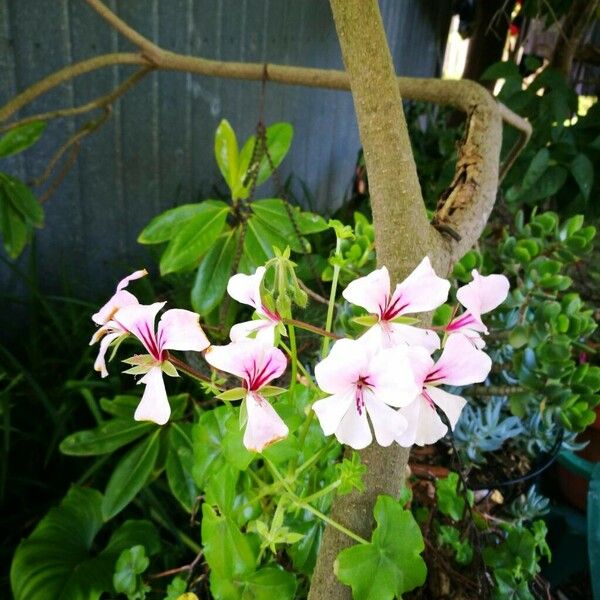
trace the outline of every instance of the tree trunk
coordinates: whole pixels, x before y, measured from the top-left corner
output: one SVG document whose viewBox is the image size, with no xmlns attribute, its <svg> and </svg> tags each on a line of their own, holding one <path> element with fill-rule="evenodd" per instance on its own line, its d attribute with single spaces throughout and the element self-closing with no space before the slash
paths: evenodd
<svg viewBox="0 0 600 600">
<path fill-rule="evenodd" d="M 501 120 L 495 103 L 490 96 L 478 110 L 473 106 L 470 123 L 474 127 L 484 116 L 489 118 L 489 125 L 483 128 L 485 135 L 463 153 L 457 177 L 444 200 L 442 220 L 464 233 L 461 242 L 445 239 L 428 221 L 415 167 L 398 85 L 378 6 L 377 0 L 330 0 L 344 62 L 350 83 L 369 179 L 378 264 L 388 266 L 393 285 L 403 279 L 427 254 L 439 273 L 447 273 L 453 262 L 479 237 L 494 202 L 498 176 L 498 165 L 501 137 Z M 387 494 L 397 497 L 406 474 L 409 451 L 396 445 L 384 448 L 374 444 L 361 452 L 361 458 L 367 469 L 364 482 L 366 491 L 336 498 L 332 508 L 332 518 L 369 540 L 373 529 L 373 509 L 378 495 Z M 351 589 L 336 580 L 334 563 L 340 551 L 355 542 L 329 525 L 325 532 L 312 579 L 308 600 L 347 600 L 351 598 Z M 493 148 L 483 174 L 473 167 L 484 152 L 480 150 L 480 143 Z M 481 96 L 480 88 L 472 93 Z"/>
<path fill-rule="evenodd" d="M 576 52 L 583 41 L 586 33 L 596 20 L 596 15 L 600 5 L 600 0 L 574 0 L 572 5 L 567 14 L 559 30 L 559 34 L 556 46 L 554 50 L 550 66 L 558 70 L 567 78 L 570 76 L 573 62 Z"/>
<path fill-rule="evenodd" d="M 462 78 L 478 81 L 486 68 L 492 64 L 501 60 L 508 32 L 511 12 L 515 1 L 495 0 L 477 0 L 474 31 L 471 37 L 464 70 Z M 489 81 L 482 84 L 489 89 L 493 89 L 495 81 Z"/>
</svg>

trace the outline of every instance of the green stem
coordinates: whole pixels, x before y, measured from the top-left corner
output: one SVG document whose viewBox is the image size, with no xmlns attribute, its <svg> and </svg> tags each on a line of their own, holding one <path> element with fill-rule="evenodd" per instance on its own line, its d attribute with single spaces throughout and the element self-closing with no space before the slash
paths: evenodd
<svg viewBox="0 0 600 600">
<path fill-rule="evenodd" d="M 304 471 L 320 460 L 331 448 L 333 446 L 334 438 L 331 438 L 326 445 L 309 459 L 301 465 L 296 470 L 294 474 L 294 480 Z"/>
<path fill-rule="evenodd" d="M 304 503 L 299 498 L 296 504 L 300 507 L 309 511 L 329 525 L 337 529 L 359 543 L 364 544 L 369 544 L 369 541 L 363 538 L 342 525 L 338 522 L 333 520 L 310 505 Z"/>
<path fill-rule="evenodd" d="M 301 362 L 297 359 L 296 363 L 299 370 L 304 375 L 308 382 L 312 387 L 316 387 L 310 375 L 306 369 Z M 284 342 L 280 340 L 279 345 L 281 346 L 291 359 L 292 355 L 292 351 Z"/>
<path fill-rule="evenodd" d="M 287 492 L 292 502 L 300 508 L 307 510 L 329 525 L 337 529 L 352 539 L 362 544 L 368 544 L 368 541 L 345 527 L 310 505 L 306 503 L 306 501 L 298 497 L 293 491 L 286 480 L 272 462 L 265 457 L 264 459 L 266 464 L 273 474 L 275 478 L 279 480 Z"/>
<path fill-rule="evenodd" d="M 289 391 L 289 396 L 291 401 L 293 401 L 295 388 L 297 379 L 298 363 L 297 348 L 295 330 L 294 326 L 290 323 L 288 326 L 288 333 L 290 342 L 291 360 L 291 381 Z"/>
<path fill-rule="evenodd" d="M 337 480 L 332 483 L 324 488 L 302 499 L 304 503 L 309 503 L 314 501 L 334 491 L 341 484 L 341 480 Z"/>
<path fill-rule="evenodd" d="M 312 324 L 308 323 L 295 319 L 285 318 L 281 320 L 285 324 L 291 326 L 295 326 L 301 329 L 315 333 L 321 336 L 330 338 L 335 339 L 341 339 L 338 335 Z"/>
<path fill-rule="evenodd" d="M 328 307 L 327 314 L 326 325 L 325 329 L 327 332 L 331 332 L 332 326 L 336 295 L 337 295 L 337 287 L 340 270 L 340 266 L 336 264 L 333 268 L 333 275 Z M 325 337 L 323 340 L 322 349 L 322 357 L 324 358 L 327 356 L 329 348 L 329 338 Z M 336 247 L 335 256 L 338 258 L 341 250 L 341 240 L 338 236 L 336 239 Z"/>
</svg>

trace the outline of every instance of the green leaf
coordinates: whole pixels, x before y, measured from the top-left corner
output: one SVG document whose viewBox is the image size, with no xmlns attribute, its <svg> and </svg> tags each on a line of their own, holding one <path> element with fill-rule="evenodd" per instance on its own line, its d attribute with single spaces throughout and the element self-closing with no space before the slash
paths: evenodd
<svg viewBox="0 0 600 600">
<path fill-rule="evenodd" d="M 228 281 L 231 275 L 239 237 L 239 229 L 234 229 L 220 236 L 212 246 L 202 260 L 198 269 L 191 293 L 191 301 L 193 309 L 201 315 L 205 315 L 211 312 L 221 302 L 226 291 Z"/>
<path fill-rule="evenodd" d="M 287 392 L 287 389 L 276 386 L 267 385 L 261 388 L 260 392 L 262 396 L 266 398 L 280 395 Z"/>
<path fill-rule="evenodd" d="M 40 522 L 28 538 L 20 543 L 15 553 L 11 567 L 11 585 L 15 600 L 47 600 L 51 598 L 60 598 L 66 600 L 98 600 L 104 591 L 113 595 L 112 576 L 118 555 L 125 549 L 137 544 L 144 544 L 149 555 L 156 554 L 160 549 L 158 535 L 154 526 L 146 521 L 127 521 L 113 533 L 106 548 L 96 555 L 90 551 L 103 522 L 101 510 L 102 495 L 94 489 L 72 487 L 59 506 L 52 508 Z"/>
<path fill-rule="evenodd" d="M 187 512 L 191 513 L 195 505 L 198 492 L 192 476 L 193 460 L 193 449 L 191 437 L 191 427 L 187 424 L 171 423 L 168 440 L 169 444 L 166 461 L 166 472 L 168 484 L 173 495 Z"/>
<path fill-rule="evenodd" d="M 248 537 L 241 532 L 232 519 L 226 516 L 218 515 L 210 505 L 205 503 L 202 507 L 202 521 L 201 532 L 204 555 L 212 571 L 219 577 L 231 580 L 238 577 L 251 573 L 255 570 L 256 556 Z"/>
<path fill-rule="evenodd" d="M 183 228 L 172 238 L 160 260 L 160 270 L 162 275 L 187 269 L 196 264 L 200 259 L 210 248 L 216 240 L 223 229 L 230 208 L 223 202 L 215 200 L 206 200 L 201 204 L 202 210 L 189 220 Z"/>
<path fill-rule="evenodd" d="M 168 210 L 152 219 L 139 235 L 137 241 L 142 244 L 155 244 L 165 242 L 171 239 L 191 220 L 199 214 L 204 213 L 203 203 L 193 203 L 179 206 Z"/>
<path fill-rule="evenodd" d="M 465 502 L 462 494 L 458 492 L 459 484 L 459 477 L 457 473 L 451 472 L 447 477 L 436 481 L 436 497 L 439 511 L 446 515 L 451 517 L 455 521 L 460 521 L 465 511 Z M 471 507 L 473 503 L 473 492 L 468 489 L 467 495 Z"/>
<path fill-rule="evenodd" d="M 222 392 L 215 397 L 226 402 L 235 401 L 243 399 L 247 395 L 248 391 L 244 388 L 240 387 L 236 387 Z"/>
<path fill-rule="evenodd" d="M 215 146 L 214 144 L 215 157 L 220 170 L 231 191 L 233 198 L 237 197 L 235 193 L 238 187 L 239 174 L 239 155 L 236 135 L 228 121 L 223 119 L 217 128 L 215 136 Z"/>
<path fill-rule="evenodd" d="M 282 162 L 290 148 L 293 136 L 293 128 L 291 124 L 283 122 L 273 124 L 267 128 L 266 133 L 267 148 L 274 167 L 277 168 Z M 240 183 L 245 179 L 249 169 L 253 167 L 250 163 L 254 149 L 256 137 L 251 135 L 244 145 L 240 154 L 239 165 Z M 260 185 L 273 173 L 265 152 L 263 152 L 260 160 L 258 174 L 256 180 L 256 185 Z"/>
<path fill-rule="evenodd" d="M 113 584 L 116 592 L 126 594 L 130 596 L 144 588 L 140 575 L 145 572 L 149 565 L 149 560 L 145 553 L 145 548 L 141 545 L 137 545 L 123 551 L 120 555 L 116 563 L 113 579 Z"/>
<path fill-rule="evenodd" d="M 401 505 L 389 496 L 379 496 L 375 505 L 374 514 L 377 526 L 373 533 L 372 543 L 355 545 L 340 552 L 334 564 L 334 570 L 339 580 L 352 587 L 353 597 L 362 600 L 391 600 L 395 598 L 402 598 L 402 594 L 423 585 L 427 572 L 425 563 L 420 555 L 424 548 L 424 544 L 420 529 L 410 511 L 403 509 Z"/>
<path fill-rule="evenodd" d="M 242 259 L 239 270 L 242 272 L 253 272 L 257 267 L 262 266 L 274 255 L 271 245 L 263 240 L 256 228 L 256 217 L 254 216 L 248 220 L 244 238 Z"/>
<path fill-rule="evenodd" d="M 0 173 L 0 187 L 5 197 L 15 210 L 28 225 L 39 228 L 43 227 L 44 223 L 44 214 L 42 206 L 26 184 L 11 176 L 4 173 Z"/>
<path fill-rule="evenodd" d="M 337 490 L 340 495 L 345 495 L 356 489 L 362 493 L 365 489 L 363 477 L 367 470 L 366 466 L 362 464 L 359 453 L 353 450 L 351 460 L 344 458 L 342 462 L 336 465 L 341 483 Z"/>
<path fill-rule="evenodd" d="M 107 520 L 113 517 L 129 504 L 147 482 L 154 468 L 158 456 L 160 428 L 154 433 L 131 450 L 120 460 L 109 480 L 102 503 L 102 513 Z"/>
<path fill-rule="evenodd" d="M 13 206 L 0 184 L 0 232 L 2 235 L 4 249 L 11 259 L 17 258 L 26 246 L 32 228 L 28 226 Z"/>
<path fill-rule="evenodd" d="M 21 152 L 36 143 L 44 132 L 48 123 L 44 121 L 34 121 L 14 128 L 10 130 L 0 138 L 0 158 L 4 158 Z"/>
<path fill-rule="evenodd" d="M 192 473 L 197 486 L 202 489 L 211 475 L 222 467 L 224 463 L 221 444 L 227 430 L 226 423 L 231 418 L 232 412 L 228 406 L 221 406 L 213 410 L 203 413 L 192 429 L 192 436 L 194 455 L 194 465 Z"/>
<path fill-rule="evenodd" d="M 586 202 L 589 199 L 594 179 L 594 168 L 593 164 L 587 155 L 580 153 L 572 160 L 569 166 L 570 171 L 574 178 Z"/>
<path fill-rule="evenodd" d="M 74 456 L 92 456 L 108 454 L 148 433 L 157 427 L 153 424 L 134 421 L 128 418 L 117 418 L 104 423 L 94 429 L 79 431 L 68 436 L 60 443 L 60 449 L 63 454 Z M 135 398 L 137 407 L 140 398 Z"/>
</svg>

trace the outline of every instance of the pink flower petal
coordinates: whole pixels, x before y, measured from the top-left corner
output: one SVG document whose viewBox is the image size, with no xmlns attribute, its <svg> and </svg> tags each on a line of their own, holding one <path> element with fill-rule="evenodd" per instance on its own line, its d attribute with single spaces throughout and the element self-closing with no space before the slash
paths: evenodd
<svg viewBox="0 0 600 600">
<path fill-rule="evenodd" d="M 262 302 L 260 294 L 260 286 L 266 270 L 263 266 L 257 268 L 253 275 L 237 274 L 230 278 L 227 287 L 227 291 L 230 296 L 239 302 L 245 304 L 252 306 L 256 310 L 260 310 L 262 306 Z"/>
<path fill-rule="evenodd" d="M 460 334 L 453 334 L 448 337 L 441 356 L 428 376 L 427 381 L 459 386 L 485 381 L 491 369 L 492 362 L 488 355 L 481 351 L 476 349 L 472 343 L 464 336 Z"/>
<path fill-rule="evenodd" d="M 162 372 L 160 367 L 154 367 L 138 381 L 138 384 L 145 384 L 145 389 L 141 400 L 134 414 L 135 421 L 150 421 L 163 426 L 168 421 L 171 411 L 163 380 Z"/>
<path fill-rule="evenodd" d="M 399 435 L 396 440 L 402 447 L 409 447 L 415 444 L 421 446 L 434 443 L 443 437 L 447 432 L 447 428 L 443 423 L 436 411 L 421 394 L 415 401 L 406 407 L 400 409 L 399 412 L 404 416 L 407 421 L 407 427 L 404 432 Z"/>
<path fill-rule="evenodd" d="M 315 378 L 319 387 L 324 391 L 331 394 L 343 393 L 353 386 L 361 375 L 367 373 L 370 357 L 377 350 L 357 340 L 342 339 L 335 342 L 328 356 L 315 366 Z"/>
<path fill-rule="evenodd" d="M 170 309 L 163 314 L 159 322 L 157 336 L 158 344 L 160 349 L 187 351 L 195 351 L 200 352 L 208 347 L 210 343 L 199 323 L 199 315 L 193 312 L 181 309 Z"/>
<path fill-rule="evenodd" d="M 130 281 L 135 280 L 147 275 L 146 269 L 135 272 L 121 280 L 117 285 L 116 292 L 105 305 L 101 307 L 99 311 L 92 316 L 92 320 L 99 325 L 103 325 L 109 321 L 117 310 L 123 307 L 139 303 L 136 297 L 132 294 L 124 290 Z"/>
<path fill-rule="evenodd" d="M 343 417 L 350 410 L 355 410 L 354 405 L 354 395 L 353 390 L 350 390 L 342 394 L 334 394 L 323 399 L 315 401 L 312 407 L 326 436 L 335 433 L 340 424 Z"/>
<path fill-rule="evenodd" d="M 122 335 L 124 335 L 120 332 L 116 332 L 114 333 L 110 333 L 106 335 L 101 339 L 98 354 L 96 359 L 94 363 L 94 369 L 100 373 L 103 378 L 107 376 L 108 372 L 106 367 L 105 358 L 106 353 L 110 344 Z"/>
<path fill-rule="evenodd" d="M 244 446 L 251 451 L 261 452 L 267 446 L 286 437 L 289 433 L 289 429 L 268 401 L 257 394 L 248 394 L 246 398 L 246 406 L 248 419 L 243 439 Z"/>
<path fill-rule="evenodd" d="M 377 443 L 382 446 L 389 446 L 406 428 L 408 424 L 403 415 L 399 412 L 378 399 L 378 396 L 372 393 L 367 393 L 365 396 L 365 404 L 366 410 L 370 418 Z"/>
<path fill-rule="evenodd" d="M 494 274 L 487 276 L 480 276 L 477 270 L 472 270 L 473 281 L 466 285 L 461 287 L 457 292 L 457 299 L 463 306 L 475 316 L 479 316 L 492 310 L 498 306 L 506 299 L 509 289 L 509 280 L 503 275 Z"/>
<path fill-rule="evenodd" d="M 428 375 L 434 366 L 434 362 L 427 350 L 421 347 L 409 347 L 408 352 L 408 357 L 414 376 L 416 382 L 422 387 Z"/>
<path fill-rule="evenodd" d="M 381 316 L 390 295 L 390 281 L 388 269 L 384 266 L 379 269 L 376 269 L 366 276 L 356 279 L 349 284 L 342 293 L 343 297 L 352 304 L 365 308 L 369 313 Z"/>
<path fill-rule="evenodd" d="M 248 339 L 238 342 L 233 342 L 224 346 L 210 346 L 204 355 L 207 362 L 217 369 L 235 375 L 244 380 L 249 387 L 255 391 L 283 374 L 287 366 L 287 360 L 282 351 L 257 340 Z M 258 388 L 252 387 L 258 384 Z"/>
<path fill-rule="evenodd" d="M 395 306 L 398 310 L 397 314 L 401 315 L 405 314 L 432 311 L 447 300 L 451 282 L 436 275 L 431 265 L 429 258 L 425 257 L 409 276 L 397 286 L 390 301 L 390 308 Z"/>
</svg>

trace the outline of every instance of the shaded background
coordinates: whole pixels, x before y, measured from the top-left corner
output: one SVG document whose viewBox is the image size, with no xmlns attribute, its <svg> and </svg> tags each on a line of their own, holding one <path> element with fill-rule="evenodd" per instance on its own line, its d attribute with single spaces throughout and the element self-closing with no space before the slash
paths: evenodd
<svg viewBox="0 0 600 600">
<path fill-rule="evenodd" d="M 260 83 L 224 80 L 178 73 L 152 73 L 118 102 L 108 123 L 85 140 L 76 165 L 46 205 L 46 227 L 37 234 L 35 246 L 17 262 L 23 272 L 35 266 L 41 291 L 93 298 L 112 292 L 115 280 L 133 267 L 148 263 L 147 250 L 136 243 L 137 235 L 152 217 L 171 206 L 213 196 L 220 179 L 213 155 L 214 130 L 221 118 L 227 118 L 242 139 L 253 132 L 257 120 Z M 115 0 L 107 2 L 125 21 L 161 46 L 179 52 L 223 60 L 268 62 L 329 68 L 343 68 L 328 0 Z M 0 0 L 0 103 L 4 103 L 21 90 L 62 66 L 102 53 L 131 50 L 131 45 L 103 22 L 83 0 Z M 347 93 L 273 85 L 267 87 L 266 114 L 268 124 L 282 119 L 294 124 L 295 136 L 289 156 L 282 165 L 282 175 L 295 174 L 297 190 L 301 179 L 313 195 L 311 208 L 325 213 L 339 206 L 351 180 L 359 143 L 351 97 Z M 452 3 L 444 0 L 381 0 L 380 4 L 397 72 L 409 76 L 434 76 L 440 74 Z M 131 72 L 131 68 L 111 68 L 89 74 L 61 86 L 28 106 L 20 116 L 82 104 L 109 91 Z M 41 174 L 54 150 L 89 117 L 51 122 L 41 141 L 23 155 L 0 162 L 0 169 L 29 182 Z M 21 277 L 4 260 L 0 267 L 0 287 L 6 295 L 24 298 L 28 293 Z"/>
</svg>

